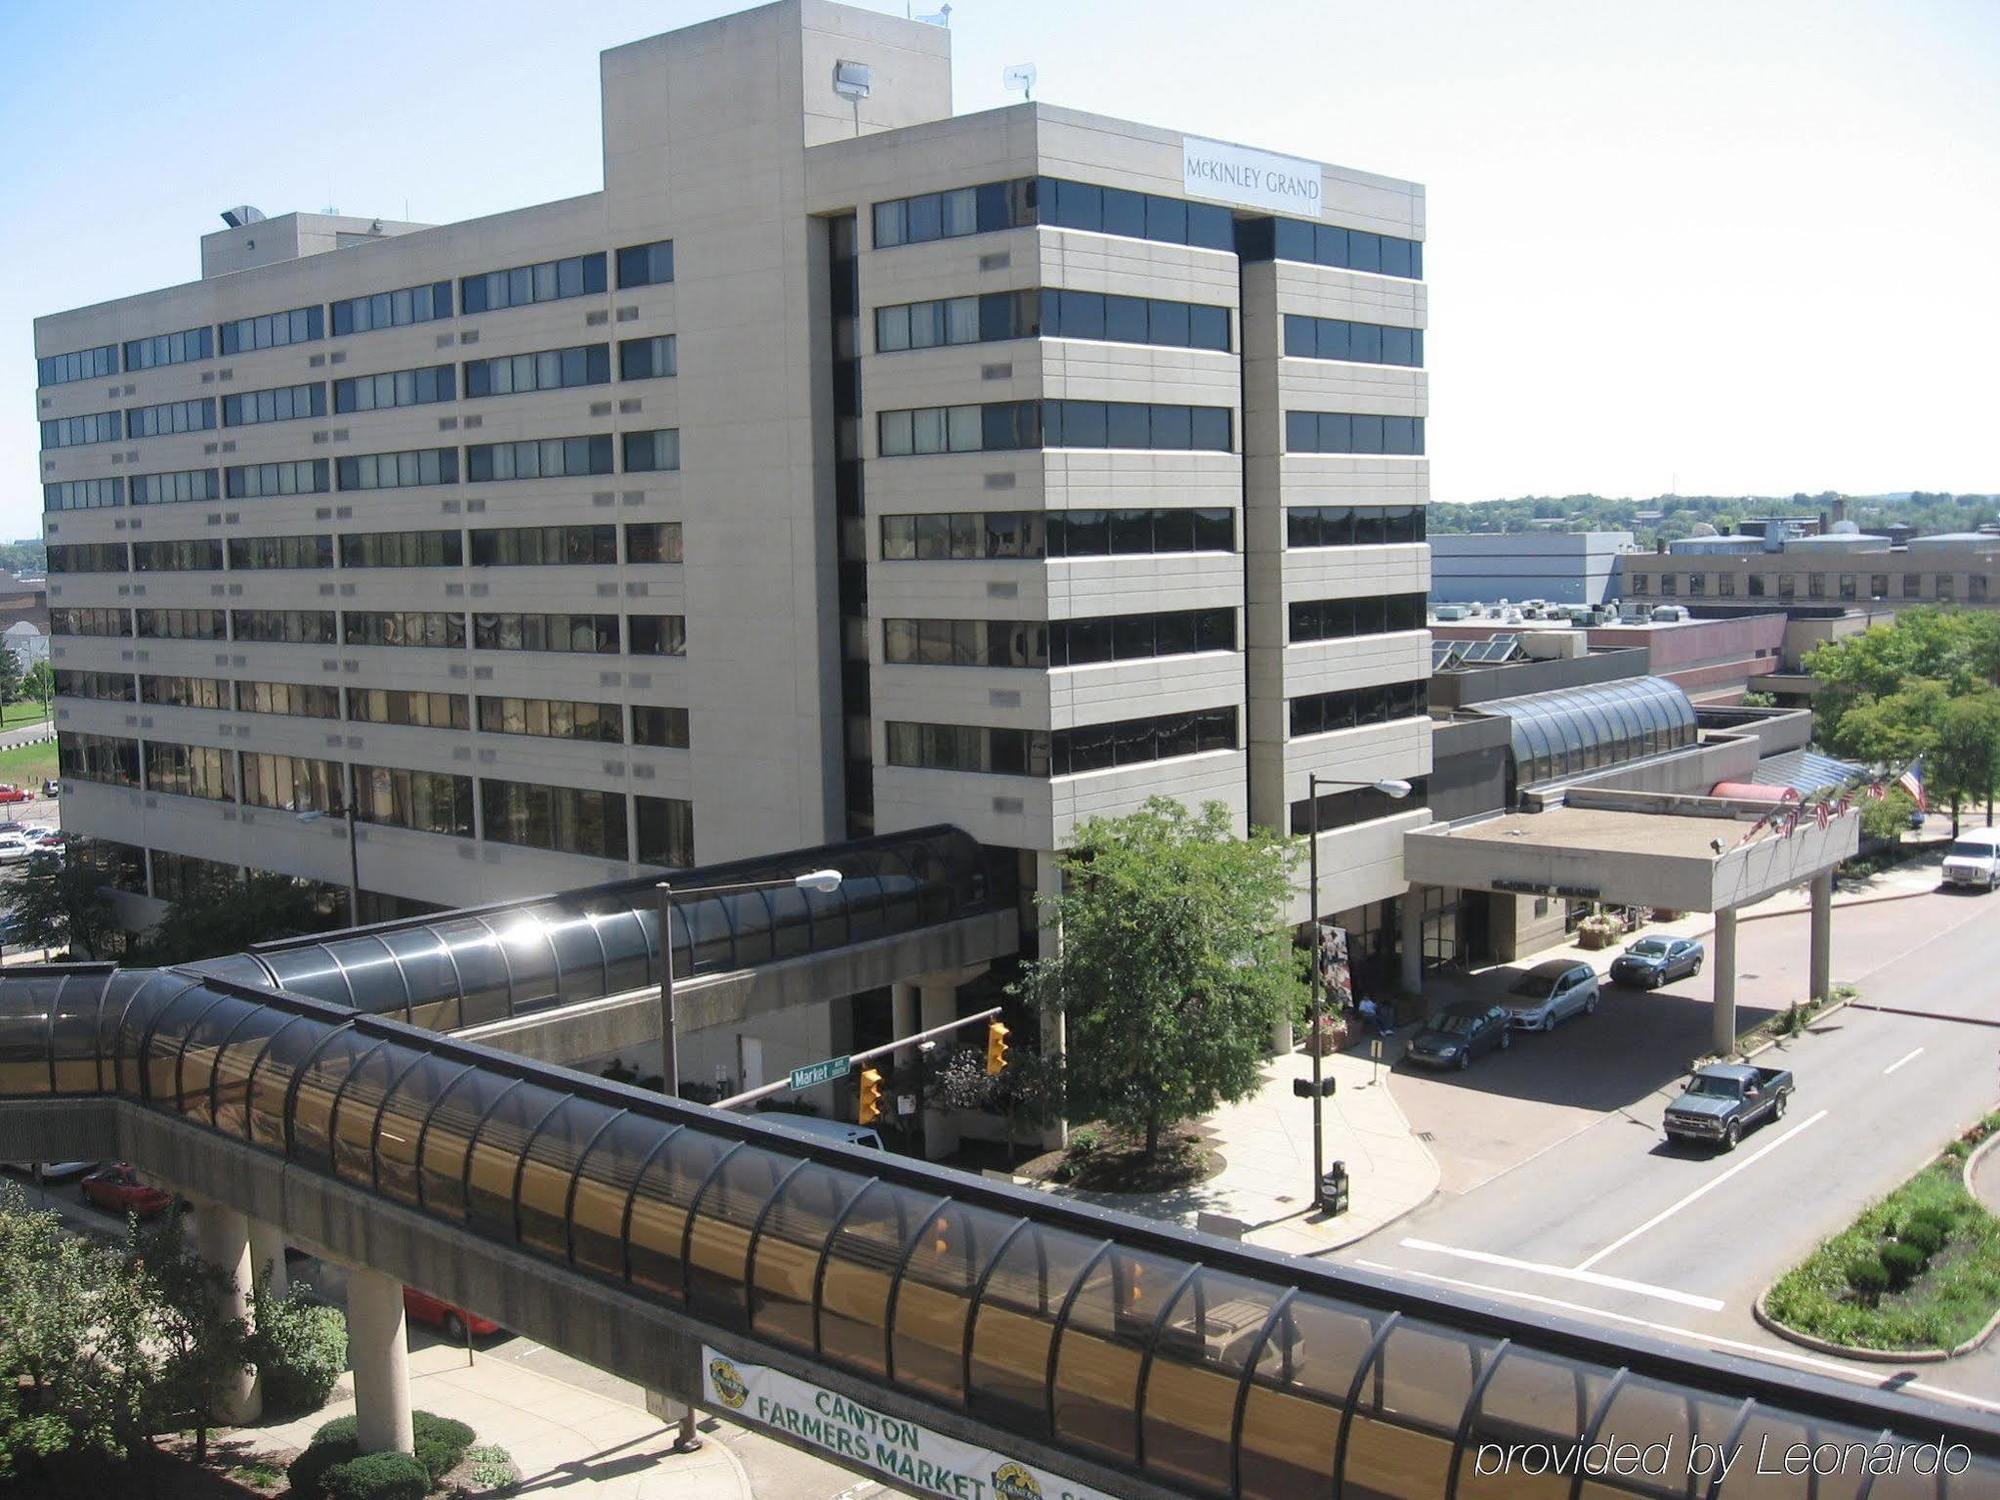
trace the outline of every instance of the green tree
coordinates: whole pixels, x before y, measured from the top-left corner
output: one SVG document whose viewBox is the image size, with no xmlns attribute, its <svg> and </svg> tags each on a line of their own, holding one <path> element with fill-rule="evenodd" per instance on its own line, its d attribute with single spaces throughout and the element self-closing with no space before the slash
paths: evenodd
<svg viewBox="0 0 2000 1500">
<path fill-rule="evenodd" d="M 103 869 L 91 858 L 87 847 L 73 845 L 67 858 L 50 853 L 32 856 L 4 889 L 4 907 L 10 923 L 9 943 L 55 951 L 66 948 L 76 955 L 93 958 L 105 952 L 118 928 Z"/>
<path fill-rule="evenodd" d="M 1990 612 L 1924 606 L 1901 612 L 1892 625 L 1881 626 L 1819 646 L 1806 657 L 1805 668 L 1824 685 L 1814 700 L 1816 737 L 1838 753 L 1858 753 L 1844 748 L 1843 719 L 1859 705 L 1909 691 L 1920 681 L 1940 684 L 1946 697 L 1960 696 L 2000 680 L 2000 615 Z"/>
<path fill-rule="evenodd" d="M 251 1336 L 247 1321 L 224 1312 L 225 1272 L 201 1259 L 183 1231 L 179 1213 L 164 1215 L 151 1226 L 133 1226 L 128 1240 L 127 1261 L 146 1289 L 153 1313 L 148 1339 L 158 1361 L 158 1373 L 148 1390 L 149 1429 L 154 1433 L 193 1426 L 197 1465 L 206 1459 L 208 1431 L 219 1421 L 229 1390 L 251 1363 Z"/>
<path fill-rule="evenodd" d="M 1948 699 L 1937 718 L 1933 747 L 1924 767 L 1928 793 L 1948 798 L 1951 804 L 1954 837 L 1958 832 L 1963 801 L 1990 801 L 2000 774 L 2000 692 L 1989 688 Z"/>
<path fill-rule="evenodd" d="M 0 704 L 13 703 L 23 698 L 23 673 L 19 657 L 10 647 L 0 646 Z"/>
<path fill-rule="evenodd" d="M 268 872 L 251 872 L 244 880 L 220 873 L 196 879 L 182 897 L 171 903 L 142 946 L 146 962 L 162 965 L 187 962 L 233 952 L 258 942 L 322 931 L 345 924 L 344 903 L 332 913 L 321 908 L 309 887 L 289 877 Z"/>
<path fill-rule="evenodd" d="M 49 713 L 56 687 L 55 671 L 47 660 L 39 660 L 23 674 L 23 689 L 26 695 L 41 704 L 45 716 Z"/>
<path fill-rule="evenodd" d="M 1071 1113 L 1143 1133 L 1147 1155 L 1155 1153 L 1163 1128 L 1245 1096 L 1257 1086 L 1274 1019 L 1289 1010 L 1299 989 L 1302 961 L 1293 950 L 1283 917 L 1300 848 L 1263 829 L 1236 838 L 1226 806 L 1210 802 L 1195 816 L 1171 799 L 1153 798 L 1133 814 L 1083 823 L 1063 857 L 1064 891 L 1046 902 L 1048 928 L 1062 932 L 1057 956 L 1029 965 L 1017 989 L 1046 1016 L 1059 1011 L 1067 1021 L 1066 1093 Z"/>
<path fill-rule="evenodd" d="M 266 1412 L 296 1414 L 315 1411 L 326 1403 L 349 1360 L 346 1320 L 341 1310 L 317 1303 L 304 1283 L 292 1283 L 283 1297 L 271 1295 L 268 1270 L 261 1272 L 254 1299 L 254 1324 L 249 1353 L 260 1373 Z"/>
</svg>

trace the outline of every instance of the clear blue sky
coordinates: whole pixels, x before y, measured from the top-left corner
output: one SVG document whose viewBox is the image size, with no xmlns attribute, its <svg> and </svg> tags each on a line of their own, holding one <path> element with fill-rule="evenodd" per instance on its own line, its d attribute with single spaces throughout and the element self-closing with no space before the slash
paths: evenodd
<svg viewBox="0 0 2000 1500">
<path fill-rule="evenodd" d="M 1429 187 L 1433 491 L 1439 500 L 1591 490 L 1611 494 L 2000 489 L 1995 349 L 2000 347 L 2000 3 L 1984 0 L 1268 0 L 1229 6 L 1174 0 L 961 0 L 952 13 L 959 110 L 1002 104 L 1001 67 L 1032 60 L 1046 100 L 1416 179 Z M 585 0 L 581 5 L 470 0 L 282 6 L 210 0 L 157 4 L 4 0 L 0 28 L 9 84 L 0 94 L 0 333 L 0 535 L 33 534 L 39 511 L 31 321 L 34 315 L 194 278 L 198 238 L 231 203 L 451 221 L 599 187 L 598 50 L 737 8 L 726 0 Z"/>
</svg>

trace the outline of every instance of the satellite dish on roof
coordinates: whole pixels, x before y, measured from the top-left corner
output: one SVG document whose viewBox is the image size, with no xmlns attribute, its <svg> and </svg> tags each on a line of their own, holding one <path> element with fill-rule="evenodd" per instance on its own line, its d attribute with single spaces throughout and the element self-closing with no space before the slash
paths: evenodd
<svg viewBox="0 0 2000 1500">
<path fill-rule="evenodd" d="M 265 220 L 266 216 L 261 210 L 246 204 L 222 211 L 220 216 L 229 228 L 239 228 Z"/>
<path fill-rule="evenodd" d="M 1032 90 L 1037 81 L 1038 76 L 1035 64 L 1008 65 L 1003 70 L 1003 89 L 1007 91 L 1020 90 L 1025 101 L 1032 98 Z"/>
</svg>

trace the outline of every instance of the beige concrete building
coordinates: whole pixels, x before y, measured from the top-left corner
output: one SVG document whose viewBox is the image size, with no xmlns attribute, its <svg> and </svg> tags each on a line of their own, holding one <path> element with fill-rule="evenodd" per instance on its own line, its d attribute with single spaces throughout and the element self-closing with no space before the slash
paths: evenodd
<svg viewBox="0 0 2000 1500">
<path fill-rule="evenodd" d="M 35 329 L 66 822 L 120 854 L 127 886 L 166 899 L 203 860 L 361 887 L 366 911 L 483 900 L 937 822 L 959 823 L 995 852 L 996 876 L 1042 886 L 1077 821 L 1165 794 L 1295 826 L 1308 775 L 1414 781 L 1408 802 L 1356 791 L 1325 817 L 1322 911 L 1390 910 L 1429 765 L 1422 188 L 1409 183 L 1037 103 L 953 117 L 948 30 L 814 0 L 790 0 L 605 52 L 603 190 L 451 226 L 239 210 L 201 245 L 201 280 L 40 318 Z"/>
<path fill-rule="evenodd" d="M 1899 546 L 1883 536 L 1839 532 L 1810 536 L 1693 538 L 1670 543 L 1661 551 L 1628 555 L 1623 562 L 1627 601 L 1761 603 L 1774 606 L 1959 604 L 1985 608 L 2000 603 L 2000 536 L 1977 533 L 1919 536 Z"/>
</svg>

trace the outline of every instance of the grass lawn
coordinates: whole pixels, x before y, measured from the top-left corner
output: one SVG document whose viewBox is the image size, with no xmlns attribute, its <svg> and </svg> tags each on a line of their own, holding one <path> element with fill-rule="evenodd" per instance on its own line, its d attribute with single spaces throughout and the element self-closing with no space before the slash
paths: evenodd
<svg viewBox="0 0 2000 1500">
<path fill-rule="evenodd" d="M 48 716 L 41 704 L 35 701 L 23 701 L 0 706 L 0 730 L 12 729 L 44 721 Z"/>
<path fill-rule="evenodd" d="M 1769 1315 L 1795 1330 L 1843 1344 L 1886 1350 L 1952 1348 L 1979 1331 L 2000 1307 L 2000 1222 L 1963 1187 L 1964 1142 L 1954 1148 L 1859 1216 L 1849 1228 L 1827 1240 L 1773 1286 L 1764 1303 Z M 1950 1237 L 1925 1270 L 1902 1291 L 1883 1292 L 1875 1306 L 1866 1305 L 1848 1286 L 1847 1267 L 1861 1257 L 1875 1254 L 1897 1226 L 1922 1209 L 1934 1209 L 1950 1219 Z M 1982 1135 L 2000 1125 L 2000 1116 L 1991 1116 L 1981 1126 Z"/>
<path fill-rule="evenodd" d="M 38 790 L 42 780 L 55 777 L 57 773 L 56 745 L 52 741 L 0 751 L 0 782 L 8 782 Z"/>
</svg>

